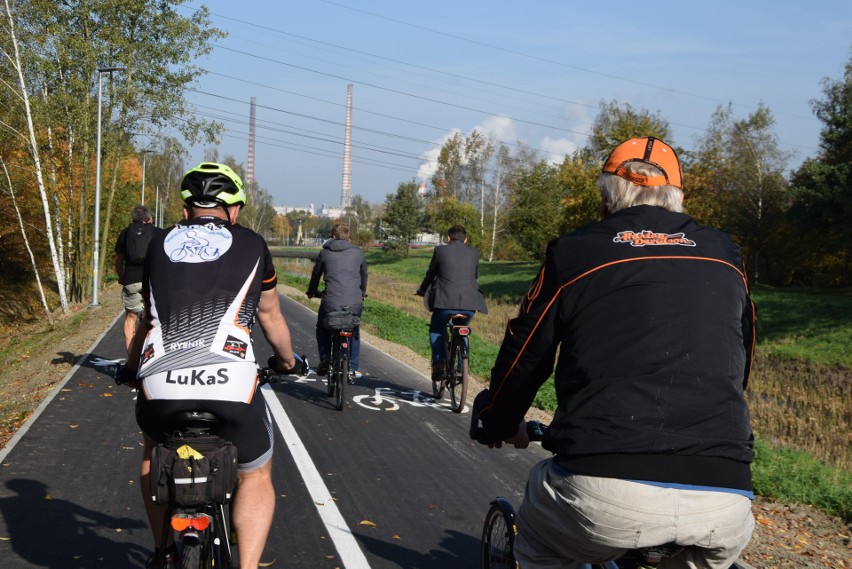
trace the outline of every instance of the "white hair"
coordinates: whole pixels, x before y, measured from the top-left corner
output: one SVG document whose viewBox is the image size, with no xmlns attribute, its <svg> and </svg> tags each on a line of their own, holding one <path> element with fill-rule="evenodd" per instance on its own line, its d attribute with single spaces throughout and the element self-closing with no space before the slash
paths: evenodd
<svg viewBox="0 0 852 569">
<path fill-rule="evenodd" d="M 641 186 L 633 183 L 626 179 L 614 174 L 602 173 L 598 180 L 598 185 L 605 210 L 609 214 L 614 213 L 623 209 L 639 205 L 648 205 L 657 206 L 673 212 L 683 212 L 683 193 L 681 189 L 671 185 L 651 186 Z M 632 172 L 646 176 L 659 176 L 663 173 L 657 168 L 649 164 L 641 162 L 632 162 L 624 165 L 624 168 Z"/>
</svg>

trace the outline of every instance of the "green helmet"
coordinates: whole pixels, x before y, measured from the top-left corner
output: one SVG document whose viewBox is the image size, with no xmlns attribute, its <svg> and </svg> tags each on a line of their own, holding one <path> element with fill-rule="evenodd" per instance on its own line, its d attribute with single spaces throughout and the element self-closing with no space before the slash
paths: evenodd
<svg viewBox="0 0 852 569">
<path fill-rule="evenodd" d="M 241 178 L 228 165 L 209 162 L 203 162 L 186 173 L 181 184 L 181 197 L 185 203 L 198 207 L 214 207 L 218 205 L 229 206 L 246 204 L 246 196 Z"/>
</svg>

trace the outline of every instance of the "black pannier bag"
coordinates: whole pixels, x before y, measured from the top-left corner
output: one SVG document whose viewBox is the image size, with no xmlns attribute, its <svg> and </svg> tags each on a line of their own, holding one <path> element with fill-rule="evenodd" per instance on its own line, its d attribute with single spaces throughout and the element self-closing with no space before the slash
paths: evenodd
<svg viewBox="0 0 852 569">
<path fill-rule="evenodd" d="M 350 312 L 344 311 L 331 311 L 324 316 L 323 323 L 323 327 L 330 330 L 341 330 L 354 328 L 360 325 L 360 318 Z"/>
<path fill-rule="evenodd" d="M 186 507 L 199 506 L 209 502 L 220 504 L 226 504 L 230 501 L 236 481 L 238 467 L 236 446 L 215 435 L 200 436 L 181 438 L 169 437 L 163 445 L 159 445 L 153 449 L 151 463 L 151 495 L 156 504 L 167 504 Z"/>
</svg>

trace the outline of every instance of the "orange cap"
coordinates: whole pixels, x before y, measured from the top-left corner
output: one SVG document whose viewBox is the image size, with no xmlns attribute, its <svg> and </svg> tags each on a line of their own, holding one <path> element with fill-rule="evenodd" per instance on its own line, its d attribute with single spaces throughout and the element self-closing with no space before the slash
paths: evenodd
<svg viewBox="0 0 852 569">
<path fill-rule="evenodd" d="M 660 140 L 653 137 L 631 138 L 616 147 L 605 162 L 602 172 L 614 174 L 626 179 L 635 184 L 643 186 L 653 186 L 670 185 L 682 189 L 682 174 L 680 164 L 675 151 L 667 144 Z M 629 162 L 643 162 L 660 169 L 664 176 L 645 176 L 631 172 L 624 167 Z"/>
</svg>

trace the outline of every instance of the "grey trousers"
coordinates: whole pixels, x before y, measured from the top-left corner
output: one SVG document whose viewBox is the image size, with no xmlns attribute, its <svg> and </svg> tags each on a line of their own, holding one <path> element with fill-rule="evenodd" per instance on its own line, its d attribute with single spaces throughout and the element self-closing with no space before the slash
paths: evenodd
<svg viewBox="0 0 852 569">
<path fill-rule="evenodd" d="M 675 542 L 686 547 L 682 552 L 661 562 L 659 569 L 728 569 L 748 543 L 754 528 L 750 499 L 736 493 L 665 488 L 622 480 L 569 474 L 548 458 L 531 469 L 524 500 L 518 512 L 518 536 L 515 553 L 521 569 L 581 569 L 587 566 L 583 562 L 600 562 L 620 557 L 626 550 Z"/>
</svg>

